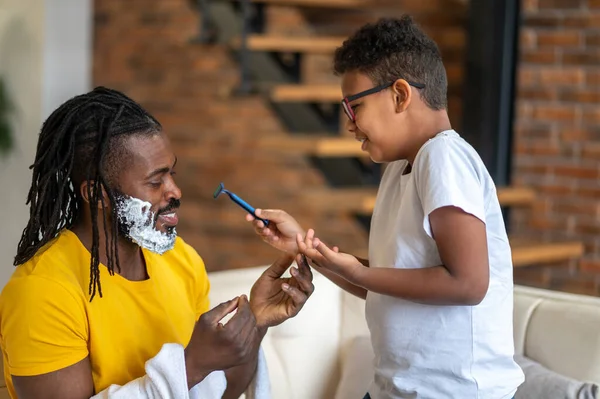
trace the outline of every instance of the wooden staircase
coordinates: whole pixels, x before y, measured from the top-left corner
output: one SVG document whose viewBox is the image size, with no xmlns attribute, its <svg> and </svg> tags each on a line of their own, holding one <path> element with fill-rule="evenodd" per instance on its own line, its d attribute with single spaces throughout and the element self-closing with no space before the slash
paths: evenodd
<svg viewBox="0 0 600 399">
<path fill-rule="evenodd" d="M 366 154 L 360 150 L 360 145 L 352 138 L 339 136 L 339 132 L 330 131 L 321 133 L 289 134 L 259 138 L 256 145 L 260 148 L 297 156 L 302 155 L 326 160 L 352 158 L 359 158 L 364 161 Z M 295 200 L 317 212 L 364 215 L 370 215 L 375 205 L 376 189 L 372 187 L 351 187 L 347 188 L 328 188 L 304 192 Z M 247 37 L 246 47 L 248 51 L 254 52 L 306 54 L 332 54 L 345 38 L 340 36 L 288 36 L 252 34 Z M 511 239 L 514 267 L 522 267 L 560 262 L 581 257 L 584 251 L 583 244 L 579 242 L 535 242 Z M 338 104 L 343 98 L 339 84 L 313 84 L 303 83 L 301 78 L 299 82 L 273 85 L 266 94 L 269 100 L 275 104 L 296 103 L 323 103 Z M 463 80 L 463 57 L 456 60 L 454 54 L 459 53 L 465 44 L 464 32 L 450 30 L 445 32 L 429 33 L 439 45 L 446 64 L 449 86 L 449 111 L 460 109 L 461 103 L 460 93 Z M 379 2 L 367 0 L 252 0 L 255 4 L 348 9 L 357 9 L 376 6 Z M 536 202 L 536 193 L 526 187 L 498 187 L 498 198 L 503 207 L 530 207 Z M 235 38 L 229 42 L 233 50 L 240 49 L 242 43 L 240 38 Z M 424 0 L 423 7 L 427 6 L 439 0 Z"/>
</svg>

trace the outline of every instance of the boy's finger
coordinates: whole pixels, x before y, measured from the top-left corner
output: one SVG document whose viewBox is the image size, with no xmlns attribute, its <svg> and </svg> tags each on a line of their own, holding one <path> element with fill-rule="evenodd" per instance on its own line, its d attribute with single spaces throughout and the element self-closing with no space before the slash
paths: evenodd
<svg viewBox="0 0 600 399">
<path fill-rule="evenodd" d="M 339 252 L 335 252 L 328 247 L 317 238 L 314 241 L 314 245 L 316 250 L 321 254 L 328 260 L 332 261 L 336 256 Z"/>
</svg>

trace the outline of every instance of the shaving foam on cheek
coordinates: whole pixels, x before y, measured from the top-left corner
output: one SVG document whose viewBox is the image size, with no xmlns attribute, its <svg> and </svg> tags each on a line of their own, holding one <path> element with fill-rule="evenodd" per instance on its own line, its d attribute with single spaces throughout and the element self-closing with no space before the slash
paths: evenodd
<svg viewBox="0 0 600 399">
<path fill-rule="evenodd" d="M 132 197 L 119 198 L 117 206 L 117 214 L 121 223 L 128 227 L 128 234 L 129 238 L 141 247 L 161 255 L 174 247 L 177 232 L 174 228 L 166 234 L 156 230 L 154 224 L 155 216 L 151 209 L 151 203 Z"/>
</svg>

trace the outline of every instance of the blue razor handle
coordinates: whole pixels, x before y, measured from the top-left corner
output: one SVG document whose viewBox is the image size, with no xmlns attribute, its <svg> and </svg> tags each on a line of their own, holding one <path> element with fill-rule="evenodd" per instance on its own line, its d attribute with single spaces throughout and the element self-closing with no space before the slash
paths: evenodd
<svg viewBox="0 0 600 399">
<path fill-rule="evenodd" d="M 244 209 L 251 214 L 257 219 L 261 220 L 265 225 L 266 226 L 268 226 L 269 222 L 268 220 L 257 217 L 255 213 L 255 208 L 254 208 L 245 201 L 235 194 L 229 191 L 226 191 L 226 192 L 232 200 Z"/>
</svg>

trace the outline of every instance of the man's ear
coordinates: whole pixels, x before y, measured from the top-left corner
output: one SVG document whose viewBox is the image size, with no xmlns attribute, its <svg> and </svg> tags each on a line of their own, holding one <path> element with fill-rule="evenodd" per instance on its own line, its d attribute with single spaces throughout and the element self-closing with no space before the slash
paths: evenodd
<svg viewBox="0 0 600 399">
<path fill-rule="evenodd" d="M 80 192 L 81 196 L 88 205 L 90 201 L 88 190 L 88 186 L 91 192 L 93 192 L 96 182 L 94 181 L 89 182 L 85 181 L 80 184 Z M 110 206 L 109 197 L 103 187 L 100 187 L 101 191 L 102 200 L 103 200 L 106 208 Z M 102 202 L 100 199 L 97 205 L 98 209 L 102 209 Z"/>
<path fill-rule="evenodd" d="M 397 113 L 404 112 L 409 106 L 412 100 L 412 91 L 410 86 L 406 80 L 402 79 L 397 79 L 392 86 L 392 88 L 395 104 L 395 109 Z"/>
</svg>

